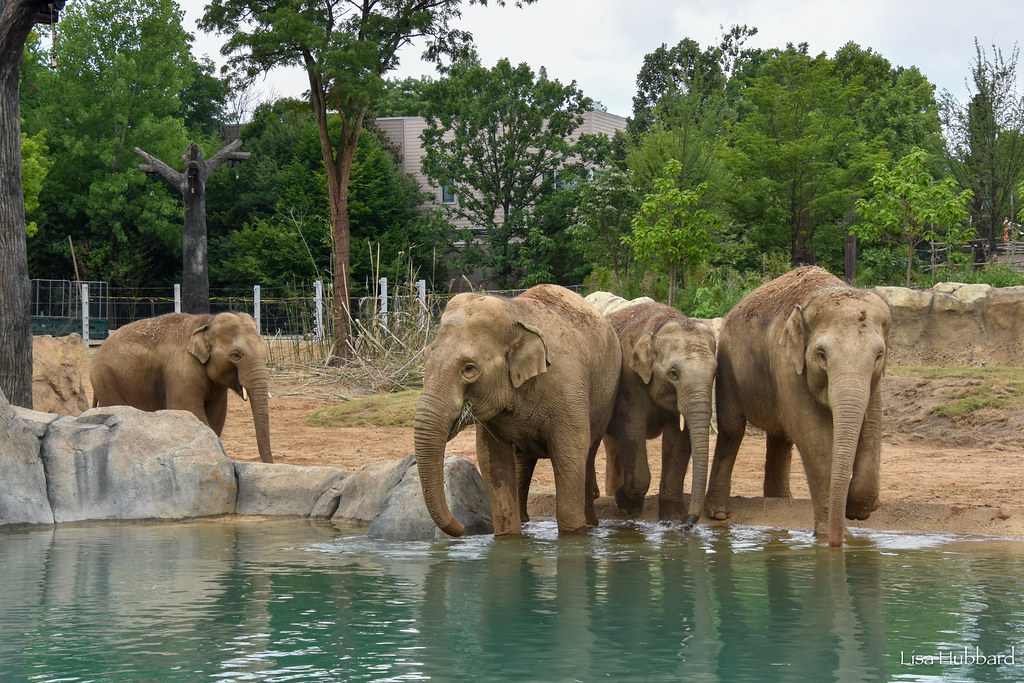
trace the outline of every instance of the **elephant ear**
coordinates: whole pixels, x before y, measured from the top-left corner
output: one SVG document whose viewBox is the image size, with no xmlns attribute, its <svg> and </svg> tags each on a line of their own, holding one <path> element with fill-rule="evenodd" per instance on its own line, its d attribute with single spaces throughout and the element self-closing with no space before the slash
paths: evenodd
<svg viewBox="0 0 1024 683">
<path fill-rule="evenodd" d="M 653 375 L 654 352 L 653 347 L 653 335 L 650 331 L 642 335 L 634 346 L 632 353 L 628 361 L 629 368 L 638 374 L 645 384 L 649 384 Z"/>
<path fill-rule="evenodd" d="M 784 355 L 789 361 L 797 374 L 802 374 L 805 366 L 806 330 L 806 325 L 803 312 L 803 308 L 799 305 L 795 305 L 793 311 L 786 322 L 779 344 L 784 347 Z"/>
<path fill-rule="evenodd" d="M 538 328 L 518 320 L 516 324 L 518 334 L 509 351 L 507 357 L 511 381 L 514 387 L 518 388 L 529 379 L 546 371 L 549 364 L 546 345 L 543 335 Z"/>
<path fill-rule="evenodd" d="M 206 364 L 210 358 L 212 346 L 205 333 L 208 329 L 208 325 L 205 324 L 193 331 L 187 346 L 188 352 L 197 358 L 201 363 Z"/>
</svg>

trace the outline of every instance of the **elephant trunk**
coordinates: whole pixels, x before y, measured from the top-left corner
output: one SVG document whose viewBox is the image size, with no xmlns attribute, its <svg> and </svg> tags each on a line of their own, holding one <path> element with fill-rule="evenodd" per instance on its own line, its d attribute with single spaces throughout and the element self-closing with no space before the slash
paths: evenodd
<svg viewBox="0 0 1024 683">
<path fill-rule="evenodd" d="M 830 378 L 829 396 L 833 417 L 833 438 L 828 511 L 829 545 L 833 547 L 842 547 L 845 528 L 844 519 L 848 494 L 853 472 L 853 466 L 870 395 L 870 386 L 863 376 Z"/>
<path fill-rule="evenodd" d="M 692 468 L 691 493 L 688 511 L 687 523 L 696 523 L 703 511 L 707 485 L 712 394 L 710 383 L 693 387 L 687 392 L 685 399 L 680 401 L 679 409 L 689 431 Z"/>
<path fill-rule="evenodd" d="M 451 513 L 445 499 L 444 482 L 444 459 L 445 445 L 461 412 L 452 417 L 444 414 L 450 412 L 438 407 L 435 400 L 430 398 L 426 386 L 416 408 L 414 423 L 414 439 L 416 459 L 424 500 L 431 518 L 440 529 L 450 536 L 462 536 L 465 528 Z"/>
<path fill-rule="evenodd" d="M 248 394 L 256 435 L 258 450 L 262 462 L 273 463 L 271 449 L 269 415 L 269 381 L 265 364 L 254 363 L 254 367 L 251 368 L 240 377 L 240 382 Z"/>
</svg>

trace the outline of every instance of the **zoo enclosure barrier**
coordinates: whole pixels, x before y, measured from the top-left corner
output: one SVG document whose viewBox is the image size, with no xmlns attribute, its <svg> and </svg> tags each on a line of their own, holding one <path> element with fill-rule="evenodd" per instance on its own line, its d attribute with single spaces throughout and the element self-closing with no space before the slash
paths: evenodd
<svg viewBox="0 0 1024 683">
<path fill-rule="evenodd" d="M 99 343 L 114 329 L 134 321 L 181 310 L 181 287 L 111 287 L 105 281 L 32 280 L 32 297 L 30 311 L 33 333 L 60 336 L 78 332 L 82 335 L 84 345 Z M 265 287 L 257 284 L 251 288 L 210 289 L 211 311 L 245 312 L 253 316 L 264 336 L 321 341 L 332 337 L 333 287 L 319 280 L 301 287 Z M 356 331 L 399 329 L 409 325 L 417 327 L 430 324 L 439 317 L 452 293 L 440 294 L 428 292 L 425 279 L 393 286 L 382 276 L 369 296 L 350 299 L 350 315 Z M 525 290 L 492 290 L 487 293 L 513 296 Z"/>
</svg>

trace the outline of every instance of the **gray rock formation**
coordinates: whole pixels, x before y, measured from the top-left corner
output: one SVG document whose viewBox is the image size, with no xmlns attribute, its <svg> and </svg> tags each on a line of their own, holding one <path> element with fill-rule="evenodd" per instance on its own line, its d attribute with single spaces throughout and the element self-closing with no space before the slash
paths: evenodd
<svg viewBox="0 0 1024 683">
<path fill-rule="evenodd" d="M 373 538 L 392 540 L 425 540 L 448 538 L 432 521 L 424 503 L 414 454 L 402 460 L 369 465 L 345 481 L 342 487 L 340 507 L 332 519 L 339 522 L 363 524 L 368 523 L 367 535 Z M 470 461 L 449 455 L 445 460 L 445 494 L 452 512 L 465 527 L 467 535 L 493 533 L 490 507 L 479 471 Z"/>
<path fill-rule="evenodd" d="M 191 414 L 181 411 L 144 412 L 127 406 L 113 406 L 88 410 L 77 418 L 64 417 L 53 422 L 43 440 L 40 454 L 46 473 L 48 498 L 55 522 L 118 519 L 182 519 L 232 513 L 238 495 L 234 469 L 215 434 Z"/>
<path fill-rule="evenodd" d="M 318 466 L 300 467 L 285 464 L 235 461 L 234 466 L 238 482 L 238 494 L 235 510 L 235 514 L 327 518 L 334 513 L 340 497 L 340 487 L 349 474 L 337 468 Z M 329 499 L 324 501 L 325 492 Z"/>
<path fill-rule="evenodd" d="M 941 283 L 929 290 L 916 290 L 899 287 L 877 287 L 873 290 L 889 303 L 892 313 L 892 324 L 889 362 L 896 365 L 974 366 L 993 365 L 1024 366 L 1024 287 L 993 288 L 988 285 L 970 285 L 955 283 Z"/>
<path fill-rule="evenodd" d="M 22 420 L 0 391 L 0 525 L 53 524 L 54 518 L 47 497 L 45 472 L 39 456 L 40 442 L 36 434 Z"/>
</svg>

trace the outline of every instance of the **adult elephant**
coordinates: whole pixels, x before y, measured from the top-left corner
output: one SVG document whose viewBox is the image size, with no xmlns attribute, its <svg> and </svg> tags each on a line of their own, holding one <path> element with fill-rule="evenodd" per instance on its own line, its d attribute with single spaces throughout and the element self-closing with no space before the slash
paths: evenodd
<svg viewBox="0 0 1024 683">
<path fill-rule="evenodd" d="M 443 467 L 445 444 L 465 426 L 475 421 L 477 457 L 491 506 L 495 535 L 518 535 L 522 532 L 515 459 L 551 458 L 555 481 L 557 526 L 561 532 L 578 532 L 597 522 L 587 491 L 596 488 L 592 464 L 611 415 L 619 374 L 620 356 L 617 338 L 609 323 L 589 304 L 572 291 L 553 285 L 539 285 L 512 299 L 471 293 L 459 294 L 449 302 L 443 314 L 438 335 L 426 350 L 424 388 L 416 409 L 414 427 L 415 450 L 424 498 L 433 521 L 445 532 L 456 537 L 464 532 L 462 524 L 452 516 L 444 496 Z"/>
<path fill-rule="evenodd" d="M 797 445 L 806 471 L 814 512 L 815 536 L 828 536 L 830 547 L 843 545 L 845 517 L 865 520 L 878 506 L 882 408 L 879 387 L 887 356 L 891 315 L 888 305 L 874 293 L 853 288 L 819 267 L 800 267 L 751 292 L 726 316 L 720 336 L 716 403 L 719 428 L 706 503 L 707 514 L 714 519 L 727 518 L 731 473 L 747 422 L 767 432 L 764 495 L 788 497 L 792 445 Z"/>
<path fill-rule="evenodd" d="M 715 331 L 709 322 L 689 318 L 670 306 L 653 302 L 635 305 L 612 312 L 606 316 L 618 335 L 622 352 L 622 367 L 614 411 L 604 441 L 607 458 L 606 490 L 614 493 L 617 505 L 625 512 L 635 514 L 641 512 L 651 481 L 646 441 L 662 435 L 662 473 L 659 491 L 659 520 L 681 520 L 685 511 L 687 524 L 696 523 L 703 511 L 707 479 L 712 393 L 717 365 Z M 692 456 L 693 467 L 689 506 L 683 505 L 683 482 Z"/>
<path fill-rule="evenodd" d="M 191 412 L 220 436 L 227 414 L 227 390 L 232 390 L 250 401 L 260 457 L 263 462 L 272 462 L 269 426 L 269 403 L 266 346 L 251 316 L 246 314 L 222 313 L 216 315 L 172 313 L 131 323 L 117 329 L 101 346 L 92 360 L 90 374 L 94 395 L 93 406 L 128 405 L 147 411 L 177 409 Z"/>
</svg>

